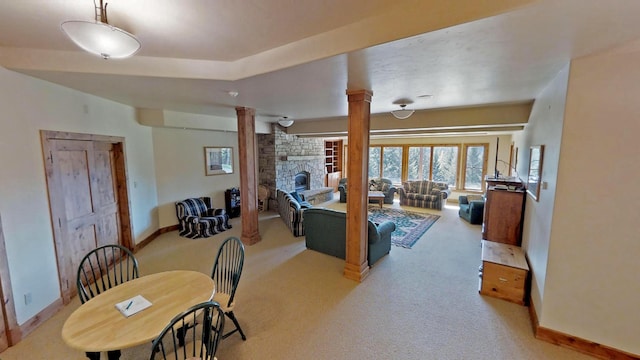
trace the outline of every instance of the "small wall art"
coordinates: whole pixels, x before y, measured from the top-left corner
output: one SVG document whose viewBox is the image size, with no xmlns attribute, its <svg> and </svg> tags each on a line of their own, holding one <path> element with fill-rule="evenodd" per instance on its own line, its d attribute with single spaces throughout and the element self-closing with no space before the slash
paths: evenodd
<svg viewBox="0 0 640 360">
<path fill-rule="evenodd" d="M 212 146 L 204 148 L 205 162 L 205 172 L 206 176 L 215 175 L 231 174 L 234 172 L 233 165 L 233 147 L 218 147 Z"/>
</svg>

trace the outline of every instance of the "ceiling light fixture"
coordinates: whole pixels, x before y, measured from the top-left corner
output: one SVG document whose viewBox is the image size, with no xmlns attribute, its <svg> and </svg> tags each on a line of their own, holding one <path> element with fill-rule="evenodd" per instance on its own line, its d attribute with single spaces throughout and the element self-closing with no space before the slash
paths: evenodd
<svg viewBox="0 0 640 360">
<path fill-rule="evenodd" d="M 286 118 L 288 117 L 283 117 L 283 118 L 278 120 L 278 124 L 286 128 L 290 126 L 294 123 L 294 120 L 290 119 Z"/>
<path fill-rule="evenodd" d="M 414 112 L 414 110 L 405 109 L 406 105 L 407 104 L 400 104 L 401 109 L 399 110 L 395 110 L 391 111 L 391 114 L 396 118 L 402 120 L 406 119 L 411 116 Z"/>
<path fill-rule="evenodd" d="M 108 24 L 106 8 L 108 4 L 103 4 L 103 0 L 99 0 L 99 7 L 95 0 L 94 0 L 95 12 L 95 21 L 73 20 L 61 23 L 61 29 L 77 46 L 90 53 L 100 56 L 104 59 L 116 59 L 129 57 L 133 55 L 140 49 L 141 45 L 135 36 L 123 30 Z"/>
</svg>

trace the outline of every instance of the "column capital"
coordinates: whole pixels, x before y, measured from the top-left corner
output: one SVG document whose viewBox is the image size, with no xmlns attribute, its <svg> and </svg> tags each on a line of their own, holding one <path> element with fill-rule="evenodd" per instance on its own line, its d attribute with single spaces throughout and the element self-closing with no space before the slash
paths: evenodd
<svg viewBox="0 0 640 360">
<path fill-rule="evenodd" d="M 255 116 L 255 109 L 246 107 L 236 107 L 236 114 L 239 116 L 247 116 L 247 115 L 251 116 Z"/>
<path fill-rule="evenodd" d="M 371 102 L 372 95 L 373 95 L 372 91 L 368 90 L 361 89 L 359 90 L 347 90 L 346 93 L 348 100 L 348 102 L 357 102 L 362 101 Z"/>
</svg>

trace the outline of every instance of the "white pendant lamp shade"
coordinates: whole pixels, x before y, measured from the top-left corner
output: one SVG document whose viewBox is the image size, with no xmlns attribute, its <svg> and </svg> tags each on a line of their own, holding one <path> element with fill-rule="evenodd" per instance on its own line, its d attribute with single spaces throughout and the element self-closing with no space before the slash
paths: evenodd
<svg viewBox="0 0 640 360">
<path fill-rule="evenodd" d="M 105 59 L 117 59 L 129 57 L 133 55 L 140 49 L 141 45 L 139 41 L 131 34 L 114 26 L 98 21 L 66 21 L 61 24 L 61 29 L 74 43 L 87 52 L 100 56 Z"/>
<path fill-rule="evenodd" d="M 406 105 L 407 104 L 402 104 L 400 105 L 401 109 L 399 110 L 395 110 L 391 111 L 392 115 L 396 118 L 402 120 L 406 119 L 411 116 L 414 112 L 414 110 L 405 109 Z"/>
<path fill-rule="evenodd" d="M 282 119 L 278 120 L 278 124 L 281 126 L 286 128 L 290 126 L 294 123 L 294 120 L 290 119 L 286 118 L 288 117 L 283 117 Z"/>
</svg>

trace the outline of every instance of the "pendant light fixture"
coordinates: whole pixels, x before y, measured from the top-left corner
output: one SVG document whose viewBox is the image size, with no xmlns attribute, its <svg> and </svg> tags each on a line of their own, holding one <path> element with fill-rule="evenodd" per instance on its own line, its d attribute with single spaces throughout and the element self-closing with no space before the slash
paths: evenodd
<svg viewBox="0 0 640 360">
<path fill-rule="evenodd" d="M 278 123 L 279 125 L 286 128 L 290 126 L 294 123 L 294 120 L 290 119 L 286 118 L 288 117 L 284 117 L 280 119 L 279 118 Z"/>
<path fill-rule="evenodd" d="M 391 114 L 396 118 L 402 120 L 406 119 L 411 116 L 414 112 L 414 110 L 405 109 L 406 105 L 407 104 L 400 104 L 401 109 L 391 111 Z"/>
<path fill-rule="evenodd" d="M 99 0 L 99 5 L 94 0 L 95 14 L 95 21 L 73 20 L 61 23 L 61 29 L 77 46 L 90 53 L 100 56 L 104 59 L 119 59 L 129 57 L 133 55 L 140 49 L 141 45 L 135 36 L 123 30 L 108 24 L 107 13 L 107 4 L 103 4 L 103 0 Z"/>
</svg>

